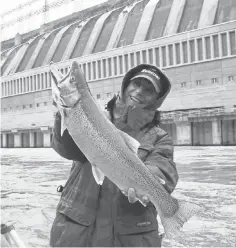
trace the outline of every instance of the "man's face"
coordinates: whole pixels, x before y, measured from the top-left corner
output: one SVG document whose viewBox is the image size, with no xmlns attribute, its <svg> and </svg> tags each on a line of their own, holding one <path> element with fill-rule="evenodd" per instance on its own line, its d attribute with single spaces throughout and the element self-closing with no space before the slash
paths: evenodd
<svg viewBox="0 0 236 248">
<path fill-rule="evenodd" d="M 160 93 L 160 91 L 158 92 L 156 91 L 154 86 L 150 81 L 145 78 L 134 78 L 130 83 L 126 89 L 124 93 L 124 103 L 128 106 L 140 106 L 145 107 L 149 105 L 155 101 L 158 97 Z"/>
</svg>

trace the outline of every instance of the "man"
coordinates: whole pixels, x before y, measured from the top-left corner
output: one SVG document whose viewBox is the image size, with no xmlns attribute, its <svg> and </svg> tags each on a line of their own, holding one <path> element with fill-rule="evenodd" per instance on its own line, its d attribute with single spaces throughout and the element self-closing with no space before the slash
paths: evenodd
<svg viewBox="0 0 236 248">
<path fill-rule="evenodd" d="M 53 149 L 66 159 L 73 160 L 73 163 L 70 176 L 64 187 L 61 187 L 62 194 L 57 209 L 56 217 L 51 230 L 50 246 L 63 246 L 71 247 L 80 246 L 128 246 L 132 247 L 136 246 L 148 246 L 161 247 L 161 237 L 158 230 L 157 213 L 155 208 L 146 196 L 142 196 L 141 203 L 137 200 L 134 189 L 129 189 L 128 192 L 121 192 L 106 176 L 102 186 L 98 185 L 94 179 L 90 164 L 84 155 L 76 145 L 66 130 L 61 138 L 60 131 L 60 116 L 58 112 L 55 120 L 52 144 Z M 143 64 L 130 70 L 125 76 L 122 83 L 121 92 L 121 97 L 115 96 L 107 105 L 107 112 L 114 125 L 134 138 L 139 141 L 140 145 L 138 153 L 139 157 L 144 163 L 156 176 L 164 181 L 164 186 L 169 193 L 173 192 L 178 180 L 178 176 L 175 164 L 173 161 L 173 147 L 172 142 L 168 134 L 159 127 L 159 120 L 160 114 L 157 110 L 161 105 L 168 94 L 171 87 L 169 80 L 165 74 L 155 66 Z"/>
</svg>

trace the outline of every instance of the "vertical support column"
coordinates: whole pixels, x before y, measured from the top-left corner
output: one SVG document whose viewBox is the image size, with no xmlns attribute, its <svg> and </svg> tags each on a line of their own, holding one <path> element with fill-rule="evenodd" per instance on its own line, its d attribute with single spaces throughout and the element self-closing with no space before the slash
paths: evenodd
<svg viewBox="0 0 236 248">
<path fill-rule="evenodd" d="M 101 67 L 100 65 L 101 71 L 101 77 L 103 80 L 104 76 L 104 68 L 103 61 L 101 58 L 100 63 Z"/>
<path fill-rule="evenodd" d="M 163 66 L 163 59 L 162 46 L 160 46 L 159 49 L 159 66 L 162 70 Z"/>
<path fill-rule="evenodd" d="M 221 58 L 223 56 L 222 43 L 222 37 L 220 32 L 218 35 L 219 40 L 218 38 L 219 44 L 219 57 Z"/>
<path fill-rule="evenodd" d="M 188 59 L 187 63 L 191 63 L 191 53 L 190 42 L 188 39 L 187 44 L 187 54 L 188 58 L 187 61 Z"/>
<path fill-rule="evenodd" d="M 198 46 L 198 44 L 197 39 L 194 40 L 195 50 L 195 62 L 198 62 L 199 60 Z"/>
<path fill-rule="evenodd" d="M 156 59 L 155 48 L 152 48 L 153 64 L 154 65 L 156 65 Z"/>
<path fill-rule="evenodd" d="M 218 119 L 214 119 L 212 122 L 212 133 L 213 145 L 221 145 L 222 141 L 221 132 L 221 121 Z"/>
<path fill-rule="evenodd" d="M 46 147 L 51 147 L 51 141 L 50 136 L 51 138 L 50 133 L 49 131 L 44 131 L 43 134 L 43 146 Z"/>
<path fill-rule="evenodd" d="M 137 66 L 138 65 L 137 60 L 137 54 L 135 50 L 134 53 L 134 66 Z"/>
<path fill-rule="evenodd" d="M 119 56 L 117 56 L 117 75 L 120 75 L 120 65 Z"/>
<path fill-rule="evenodd" d="M 35 92 L 38 88 L 36 87 L 38 87 L 37 82 L 37 76 L 35 75 L 34 74 L 33 79 L 34 85 L 33 83 L 34 90 Z"/>
<path fill-rule="evenodd" d="M 192 141 L 191 134 L 191 123 L 189 122 L 178 122 L 176 123 L 177 139 L 177 145 L 191 145 Z"/>
<path fill-rule="evenodd" d="M 99 77 L 99 71 L 98 66 L 98 62 L 96 59 L 95 63 L 95 67 L 96 77 L 96 81 Z"/>
<path fill-rule="evenodd" d="M 21 147 L 21 136 L 19 132 L 17 131 L 19 130 L 14 129 L 15 130 L 12 130 L 13 135 L 14 133 L 14 147 L 17 148 Z"/>
<path fill-rule="evenodd" d="M 183 46 L 183 42 L 178 43 L 180 44 L 180 63 L 181 65 L 184 64 L 184 55 Z"/>
<path fill-rule="evenodd" d="M 125 56 L 126 55 L 122 54 L 122 62 L 123 72 L 123 76 L 127 71 L 126 72 L 125 62 Z"/>
<path fill-rule="evenodd" d="M 41 85 L 42 89 L 43 89 L 47 88 L 45 86 L 45 81 L 44 76 L 45 78 L 44 73 L 41 73 L 40 75 L 41 81 Z"/>
<path fill-rule="evenodd" d="M 85 76 L 86 74 L 86 79 L 88 82 L 89 78 L 89 69 L 88 68 L 89 64 L 87 62 L 86 65 L 86 71 Z"/>
<path fill-rule="evenodd" d="M 1 96 L 5 96 L 5 82 L 2 82 L 2 92 Z"/>
<path fill-rule="evenodd" d="M 7 148 L 7 134 L 5 133 L 2 134 L 2 140 L 3 138 L 2 142 L 2 146 L 3 148 Z"/>
<path fill-rule="evenodd" d="M 140 62 L 141 64 L 144 63 L 143 52 L 143 50 L 140 50 Z"/>
<path fill-rule="evenodd" d="M 202 41 L 203 53 L 203 61 L 207 60 L 206 59 L 206 44 L 205 37 L 202 37 Z"/>
<path fill-rule="evenodd" d="M 114 57 L 112 57 L 111 60 L 111 76 L 114 77 L 115 75 L 114 62 Z"/>
<path fill-rule="evenodd" d="M 169 51 L 169 47 L 170 46 L 166 45 L 166 67 L 169 67 L 170 66 L 170 62 Z"/>
<path fill-rule="evenodd" d="M 32 82 L 31 83 L 32 77 L 30 76 L 28 77 L 29 87 L 29 91 L 27 92 L 31 92 L 32 90 L 31 86 Z"/>
<path fill-rule="evenodd" d="M 12 79 L 9 83 L 9 95 L 12 95 Z"/>
<path fill-rule="evenodd" d="M 131 63 L 131 56 L 129 52 L 128 55 L 128 70 L 130 70 L 132 68 Z"/>
<path fill-rule="evenodd" d="M 210 36 L 210 40 L 211 54 L 211 59 L 215 58 L 214 57 L 214 46 L 213 35 Z"/>
<path fill-rule="evenodd" d="M 48 72 L 46 73 L 47 81 L 47 88 L 51 88 L 50 77 L 50 73 Z"/>
<path fill-rule="evenodd" d="M 7 92 L 6 93 L 8 97 L 9 95 L 9 87 L 10 81 L 8 81 L 7 84 Z"/>
<path fill-rule="evenodd" d="M 31 144 L 29 144 L 31 148 L 34 147 L 35 147 L 35 139 L 34 132 L 31 131 L 29 134 L 29 143 Z"/>
<path fill-rule="evenodd" d="M 106 76 L 108 79 L 109 75 L 109 63 L 108 58 L 105 59 L 106 69 Z"/>
<path fill-rule="evenodd" d="M 25 82 L 26 78 L 24 76 L 22 79 L 22 93 L 25 93 Z"/>
<path fill-rule="evenodd" d="M 177 64 L 176 53 L 176 43 L 174 43 L 173 46 L 173 65 L 175 66 Z"/>
<path fill-rule="evenodd" d="M 94 79 L 94 73 L 93 62 L 91 62 L 91 81 L 95 80 Z"/>
<path fill-rule="evenodd" d="M 42 127 L 40 128 L 43 134 L 43 147 L 51 147 L 51 145 L 50 132 L 48 127 Z"/>
<path fill-rule="evenodd" d="M 231 50 L 230 37 L 229 32 L 227 32 L 227 55 L 230 56 L 231 54 Z"/>
</svg>

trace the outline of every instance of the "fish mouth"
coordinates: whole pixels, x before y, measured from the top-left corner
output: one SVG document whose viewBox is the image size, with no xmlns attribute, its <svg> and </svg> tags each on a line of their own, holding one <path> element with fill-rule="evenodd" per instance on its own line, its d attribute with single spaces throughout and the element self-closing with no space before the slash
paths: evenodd
<svg viewBox="0 0 236 248">
<path fill-rule="evenodd" d="M 66 97 L 70 97 L 78 93 L 78 91 L 76 87 L 70 88 L 69 89 L 65 87 L 65 90 L 64 87 L 61 87 L 61 96 Z"/>
<path fill-rule="evenodd" d="M 130 99 L 135 102 L 139 104 L 143 104 L 142 103 L 139 99 L 135 97 L 130 95 Z"/>
</svg>

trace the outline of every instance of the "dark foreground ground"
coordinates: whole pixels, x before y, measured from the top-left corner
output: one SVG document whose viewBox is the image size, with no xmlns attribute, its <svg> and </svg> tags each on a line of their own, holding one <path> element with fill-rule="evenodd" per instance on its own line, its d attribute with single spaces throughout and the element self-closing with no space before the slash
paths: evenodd
<svg viewBox="0 0 236 248">
<path fill-rule="evenodd" d="M 236 247 L 236 147 L 175 147 L 175 158 L 180 176 L 180 180 L 174 194 L 178 198 L 192 201 L 203 207 L 204 211 L 199 214 L 186 223 L 183 229 L 185 236 L 181 238 L 173 240 L 164 240 L 163 246 L 168 247 Z M 1 222 L 9 223 L 13 223 L 18 233 L 27 246 L 32 247 L 48 247 L 49 239 L 49 232 L 55 214 L 55 210 L 60 195 L 56 191 L 57 186 L 64 183 L 69 173 L 71 162 L 63 159 L 56 154 L 52 149 L 1 149 L 1 155 L 2 159 L 1 164 Z"/>
</svg>

